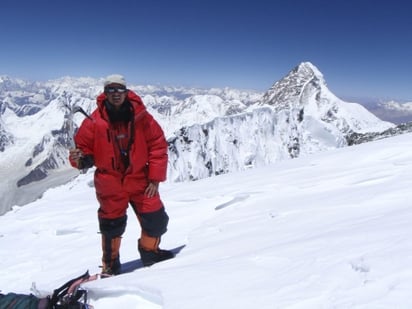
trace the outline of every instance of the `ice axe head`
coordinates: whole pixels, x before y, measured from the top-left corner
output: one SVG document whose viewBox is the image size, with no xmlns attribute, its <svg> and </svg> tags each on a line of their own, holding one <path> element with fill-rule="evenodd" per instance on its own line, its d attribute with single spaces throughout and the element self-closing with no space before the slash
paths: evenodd
<svg viewBox="0 0 412 309">
<path fill-rule="evenodd" d="M 80 106 L 76 105 L 72 107 L 72 110 L 73 114 L 79 112 L 81 112 L 83 110 Z"/>
<path fill-rule="evenodd" d="M 88 118 L 90 118 L 90 117 L 83 109 L 83 108 L 77 105 L 74 105 L 72 108 L 72 113 L 74 114 L 78 112 L 82 113 L 82 114 Z"/>
</svg>

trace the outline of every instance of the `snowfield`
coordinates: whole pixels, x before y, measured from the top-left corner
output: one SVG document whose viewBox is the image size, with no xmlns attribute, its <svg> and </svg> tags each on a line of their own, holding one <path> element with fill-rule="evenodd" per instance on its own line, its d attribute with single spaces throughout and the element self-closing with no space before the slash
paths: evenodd
<svg viewBox="0 0 412 309">
<path fill-rule="evenodd" d="M 91 282 L 84 285 L 89 291 L 90 304 L 99 309 L 114 308 L 163 309 L 275 309 L 412 308 L 412 203 L 412 134 L 404 135 L 351 147 L 347 147 L 279 162 L 269 166 L 185 183 L 169 183 L 161 185 L 161 193 L 170 217 L 169 231 L 163 238 L 161 247 L 172 248 L 185 244 L 186 246 L 175 259 L 115 277 Z M 90 172 L 77 177 L 67 184 L 47 191 L 42 198 L 23 207 L 17 207 L 0 217 L 0 289 L 4 292 L 30 293 L 32 281 L 44 296 L 63 283 L 89 269 L 91 274 L 99 272 L 101 253 L 96 214 L 97 206 Z M 129 266 L 136 264 L 137 255 L 136 242 L 141 230 L 131 211 L 121 249 L 121 261 Z"/>
</svg>

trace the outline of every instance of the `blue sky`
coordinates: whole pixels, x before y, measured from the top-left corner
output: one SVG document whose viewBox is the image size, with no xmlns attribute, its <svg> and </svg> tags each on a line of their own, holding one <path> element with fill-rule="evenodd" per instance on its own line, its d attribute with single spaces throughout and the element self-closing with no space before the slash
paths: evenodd
<svg viewBox="0 0 412 309">
<path fill-rule="evenodd" d="M 377 1 L 371 0 L 304 0 L 226 1 L 166 0 L 150 1 L 124 0 L 110 1 L 106 0 L 88 1 L 3 0 L 0 9 L 1 44 L 0 49 L 0 74 L 31 80 L 45 80 L 68 76 L 79 77 L 83 76 L 102 77 L 112 73 L 121 73 L 132 84 L 149 84 L 208 87 L 230 87 L 246 89 L 266 90 L 302 61 L 310 61 L 323 73 L 330 90 L 340 97 L 374 97 L 387 99 L 412 100 L 411 82 L 412 56 L 412 25 L 408 0 Z"/>
</svg>

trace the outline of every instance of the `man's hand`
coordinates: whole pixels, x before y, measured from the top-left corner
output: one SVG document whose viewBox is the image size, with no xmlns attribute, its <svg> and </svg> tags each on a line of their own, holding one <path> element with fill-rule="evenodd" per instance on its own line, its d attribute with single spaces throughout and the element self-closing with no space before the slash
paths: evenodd
<svg viewBox="0 0 412 309">
<path fill-rule="evenodd" d="M 76 148 L 77 149 L 70 149 L 69 152 L 69 159 L 74 162 L 76 163 L 77 167 L 79 167 L 79 164 L 80 160 L 83 156 L 83 154 L 81 150 Z"/>
<path fill-rule="evenodd" d="M 149 183 L 145 191 L 145 195 L 150 198 L 154 196 L 158 193 L 159 182 L 153 181 L 149 181 Z"/>
</svg>

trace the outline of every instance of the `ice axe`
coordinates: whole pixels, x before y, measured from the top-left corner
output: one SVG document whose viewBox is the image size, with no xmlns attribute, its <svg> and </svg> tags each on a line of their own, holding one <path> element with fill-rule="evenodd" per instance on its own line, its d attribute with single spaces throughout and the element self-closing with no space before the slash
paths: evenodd
<svg viewBox="0 0 412 309">
<path fill-rule="evenodd" d="M 70 151 L 76 149 L 76 145 L 74 139 L 74 123 L 73 118 L 74 114 L 79 112 L 83 114 L 86 118 L 92 119 L 84 110 L 83 108 L 77 105 L 73 105 L 65 104 L 65 106 L 70 112 L 69 111 L 68 124 L 68 132 L 71 137 L 70 142 Z M 86 172 L 88 168 L 82 168 L 80 173 L 84 173 Z"/>
<path fill-rule="evenodd" d="M 73 118 L 74 114 L 79 112 L 81 113 L 88 118 L 91 119 L 91 118 L 84 110 L 81 106 L 77 105 L 71 105 L 68 103 L 64 104 L 64 105 L 69 111 L 67 119 L 68 125 L 68 133 L 70 137 L 69 146 L 70 148 L 74 148 L 76 147 L 75 143 L 73 139 L 74 133 L 74 123 Z"/>
<path fill-rule="evenodd" d="M 77 105 L 75 105 L 71 107 L 71 111 L 73 115 L 74 114 L 78 112 L 82 113 L 85 116 L 90 119 L 92 119 L 84 110 L 83 108 Z"/>
</svg>

